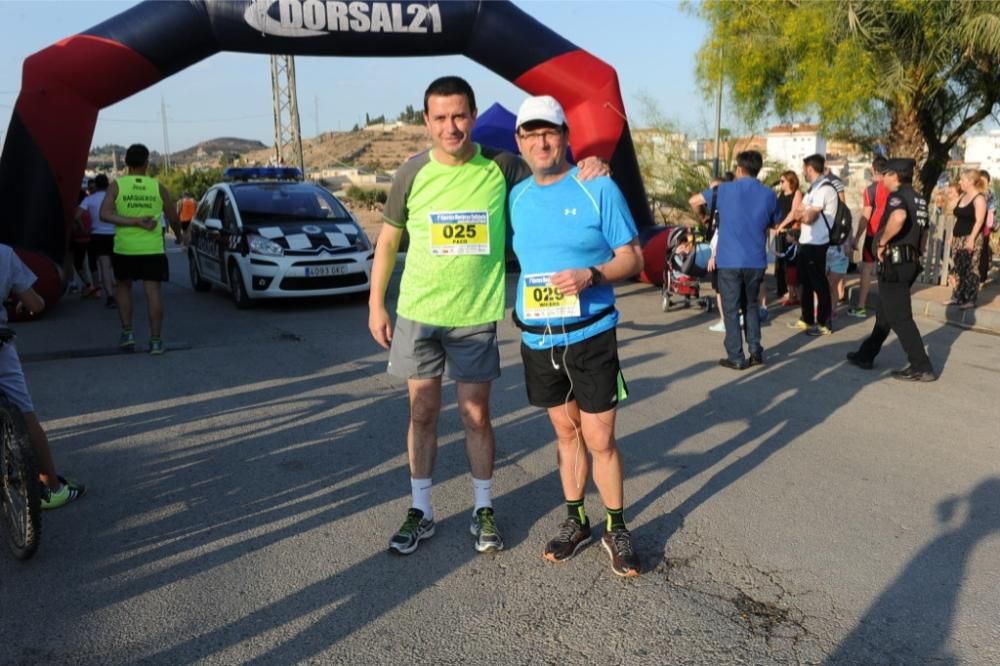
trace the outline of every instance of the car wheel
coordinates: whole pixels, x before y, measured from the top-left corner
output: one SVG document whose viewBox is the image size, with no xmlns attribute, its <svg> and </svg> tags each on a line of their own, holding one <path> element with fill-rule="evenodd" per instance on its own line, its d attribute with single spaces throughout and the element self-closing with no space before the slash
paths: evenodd
<svg viewBox="0 0 1000 666">
<path fill-rule="evenodd" d="M 193 289 L 198 292 L 208 292 L 211 288 L 211 283 L 203 279 L 198 268 L 196 259 L 193 252 L 188 255 L 190 281 Z"/>
<path fill-rule="evenodd" d="M 230 293 L 237 308 L 242 309 L 246 309 L 252 306 L 252 301 L 246 291 L 240 270 L 235 263 L 230 263 L 229 272 Z"/>
</svg>

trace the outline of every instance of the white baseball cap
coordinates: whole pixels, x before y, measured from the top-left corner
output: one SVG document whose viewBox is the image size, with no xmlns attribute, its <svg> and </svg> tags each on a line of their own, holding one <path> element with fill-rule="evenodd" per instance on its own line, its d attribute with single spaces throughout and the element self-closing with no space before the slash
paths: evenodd
<svg viewBox="0 0 1000 666">
<path fill-rule="evenodd" d="M 546 95 L 529 97 L 520 105 L 516 121 L 516 128 L 519 128 L 526 123 L 534 121 L 541 121 L 557 126 L 567 125 L 565 114 L 562 107 L 555 98 Z"/>
</svg>

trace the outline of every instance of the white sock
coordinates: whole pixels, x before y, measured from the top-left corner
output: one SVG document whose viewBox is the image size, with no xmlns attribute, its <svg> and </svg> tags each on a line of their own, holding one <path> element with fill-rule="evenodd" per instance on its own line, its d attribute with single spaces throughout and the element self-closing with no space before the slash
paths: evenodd
<svg viewBox="0 0 1000 666">
<path fill-rule="evenodd" d="M 433 520 L 433 513 L 431 505 L 431 499 L 432 479 L 419 479 L 411 477 L 412 507 L 422 511 L 424 519 Z"/>
<path fill-rule="evenodd" d="M 474 495 L 474 507 L 473 514 L 481 508 L 487 507 L 492 508 L 491 493 L 492 495 L 492 477 L 484 480 L 474 478 L 473 476 L 472 480 Z"/>
</svg>

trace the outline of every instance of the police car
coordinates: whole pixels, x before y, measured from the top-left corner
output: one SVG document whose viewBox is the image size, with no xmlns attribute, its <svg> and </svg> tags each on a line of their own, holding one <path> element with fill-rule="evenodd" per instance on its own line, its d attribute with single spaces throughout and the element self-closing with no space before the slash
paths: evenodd
<svg viewBox="0 0 1000 666">
<path fill-rule="evenodd" d="M 228 289 L 237 307 L 246 309 L 256 299 L 368 293 L 374 252 L 371 243 L 355 219 L 339 200 L 322 187 L 302 181 L 302 173 L 296 168 L 270 167 L 266 168 L 228 168 L 224 174 L 225 182 L 212 186 L 200 201 L 190 227 L 191 239 L 188 256 L 191 285 L 197 291 L 209 291 L 213 284 Z"/>
</svg>

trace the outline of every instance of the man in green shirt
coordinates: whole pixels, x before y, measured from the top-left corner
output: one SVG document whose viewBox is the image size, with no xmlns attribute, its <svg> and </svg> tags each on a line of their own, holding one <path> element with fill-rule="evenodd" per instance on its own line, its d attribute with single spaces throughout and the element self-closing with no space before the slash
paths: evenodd
<svg viewBox="0 0 1000 666">
<path fill-rule="evenodd" d="M 495 443 L 489 408 L 490 383 L 501 374 L 495 326 L 505 312 L 506 199 L 511 186 L 532 174 L 519 156 L 475 144 L 470 137 L 476 118 L 475 96 L 467 81 L 450 75 L 433 81 L 424 95 L 424 118 L 433 146 L 398 169 L 384 209 L 384 223 L 375 250 L 371 282 L 369 329 L 374 339 L 390 352 L 388 372 L 408 381 L 410 416 L 407 440 L 411 477 L 412 505 L 400 530 L 390 540 L 389 548 L 401 554 L 413 553 L 421 540 L 433 536 L 435 528 L 431 503 L 431 477 L 437 450 L 437 423 L 441 408 L 442 374 L 456 382 L 459 413 L 462 417 L 475 499 L 470 529 L 478 552 L 498 551 L 504 546 L 495 524 L 491 498 Z M 405 229 L 410 239 L 399 294 L 395 330 L 385 306 L 385 294 Z M 606 164 L 591 157 L 583 178 L 607 174 Z"/>
<path fill-rule="evenodd" d="M 100 210 L 102 220 L 116 225 L 112 263 L 117 283 L 117 299 L 122 327 L 118 345 L 122 350 L 131 351 L 136 347 L 132 324 L 132 283 L 136 280 L 142 281 L 149 313 L 150 337 L 149 353 L 155 355 L 163 354 L 164 349 L 161 336 L 163 316 L 161 283 L 169 279 L 169 270 L 164 247 L 164 234 L 160 225 L 161 213 L 165 215 L 177 239 L 182 237 L 175 205 L 169 193 L 163 185 L 147 175 L 149 152 L 143 144 L 134 144 L 126 150 L 125 159 L 127 173 L 110 185 Z"/>
</svg>

